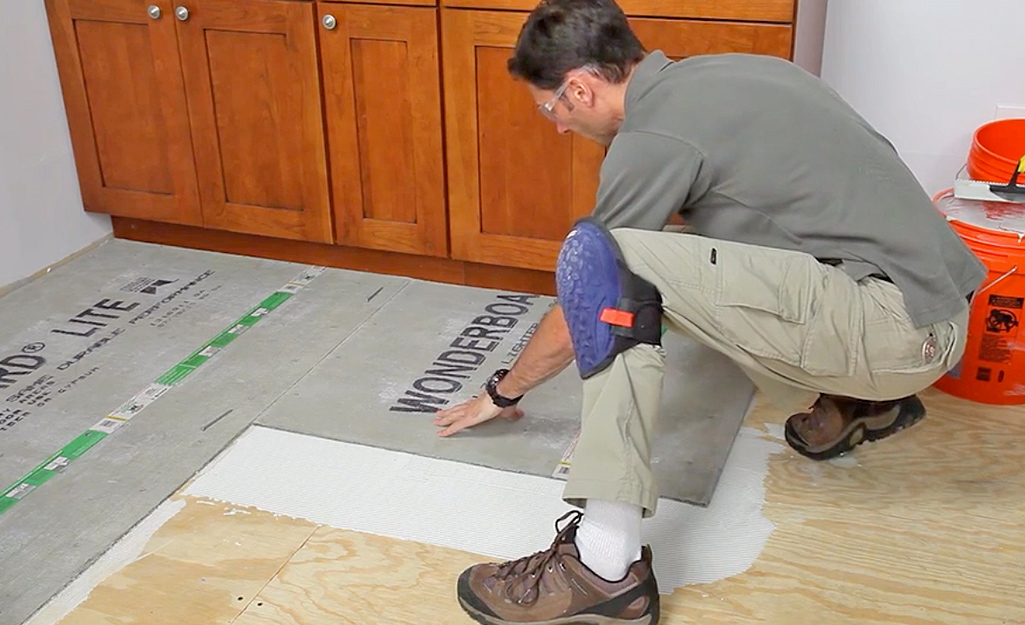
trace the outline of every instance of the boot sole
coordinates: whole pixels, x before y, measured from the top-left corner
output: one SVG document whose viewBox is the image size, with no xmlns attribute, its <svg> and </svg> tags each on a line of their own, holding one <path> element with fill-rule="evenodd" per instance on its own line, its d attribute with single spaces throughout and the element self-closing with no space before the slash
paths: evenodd
<svg viewBox="0 0 1025 625">
<path fill-rule="evenodd" d="M 657 603 L 651 612 L 637 619 L 624 619 L 599 615 L 578 615 L 543 621 L 531 621 L 528 625 L 657 625 L 659 618 Z M 459 601 L 461 606 L 471 618 L 483 625 L 526 625 L 528 624 L 508 621 L 486 615 L 470 606 L 460 596 Z"/>
<path fill-rule="evenodd" d="M 916 396 L 901 403 L 898 414 L 892 421 L 884 417 L 866 417 L 852 421 L 842 433 L 838 441 L 829 447 L 813 450 L 798 435 L 788 420 L 785 429 L 785 437 L 789 445 L 799 453 L 813 460 L 826 460 L 844 455 L 862 443 L 876 441 L 894 434 L 915 424 L 925 417 L 925 407 Z"/>
</svg>

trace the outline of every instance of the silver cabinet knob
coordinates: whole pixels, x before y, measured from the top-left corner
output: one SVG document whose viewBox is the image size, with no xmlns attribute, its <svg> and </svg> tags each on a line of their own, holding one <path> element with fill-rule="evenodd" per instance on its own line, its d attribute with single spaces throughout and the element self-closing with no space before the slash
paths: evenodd
<svg viewBox="0 0 1025 625">
<path fill-rule="evenodd" d="M 148 12 L 149 16 L 153 19 L 158 19 L 161 15 L 161 8 L 155 5 L 150 5 L 148 8 Z"/>
<path fill-rule="evenodd" d="M 178 19 L 183 22 L 187 20 L 189 16 L 189 12 L 187 8 L 183 6 L 178 6 L 175 11 L 175 14 Z"/>
<path fill-rule="evenodd" d="M 325 28 L 329 30 L 333 30 L 337 26 L 337 22 L 336 18 L 332 15 L 329 14 L 324 16 L 322 21 Z"/>
</svg>

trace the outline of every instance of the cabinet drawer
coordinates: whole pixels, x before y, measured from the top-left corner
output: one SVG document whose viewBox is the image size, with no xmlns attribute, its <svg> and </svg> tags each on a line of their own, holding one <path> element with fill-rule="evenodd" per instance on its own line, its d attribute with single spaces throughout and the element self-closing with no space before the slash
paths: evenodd
<svg viewBox="0 0 1025 625">
<path fill-rule="evenodd" d="M 770 24 L 735 22 L 670 19 L 628 18 L 632 29 L 647 50 L 661 49 L 670 59 L 678 60 L 687 57 L 710 54 L 735 53 L 760 54 L 790 59 L 792 55 L 792 26 L 784 24 Z"/>
<path fill-rule="evenodd" d="M 710 19 L 756 21 L 767 22 L 790 23 L 794 22 L 796 0 L 619 0 L 618 4 L 628 16 Z M 537 4 L 537 0 L 439 0 L 442 7 L 531 11 Z"/>
<path fill-rule="evenodd" d="M 423 6 L 434 7 L 438 5 L 438 0 L 318 0 L 318 4 L 325 6 L 329 6 L 335 4 L 351 4 L 374 5 L 411 6 Z"/>
</svg>

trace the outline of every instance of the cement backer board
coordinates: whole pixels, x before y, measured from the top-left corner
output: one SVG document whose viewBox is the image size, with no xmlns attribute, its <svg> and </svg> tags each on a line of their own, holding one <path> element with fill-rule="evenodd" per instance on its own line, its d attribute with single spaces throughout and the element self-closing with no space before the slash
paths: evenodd
<svg viewBox="0 0 1025 625">
<path fill-rule="evenodd" d="M 273 402 L 314 367 L 372 313 L 405 286 L 407 279 L 328 270 L 210 361 L 68 467 L 0 517 L 0 623 L 21 623 L 204 466 Z M 75 385 L 74 399 L 56 398 L 0 435 L 8 476 L 15 480 L 233 322 L 304 269 L 300 265 L 115 241 L 0 300 L 0 321 L 16 328 L 0 344 L 17 347 L 47 333 L 54 323 L 114 293 L 140 276 L 192 276 L 212 268 L 220 281 L 204 283 L 209 294 L 160 327 L 139 323 L 65 373 L 76 377 L 80 367 L 101 368 Z M 47 367 L 65 357 L 54 341 L 42 353 L 55 354 Z M 32 311 L 61 311 L 34 321 Z M 47 375 L 50 369 L 39 368 L 31 378 Z"/>
<path fill-rule="evenodd" d="M 545 312 L 553 305 L 553 298 L 414 281 L 370 319 L 318 367 L 271 407 L 259 420 L 258 424 L 295 432 L 541 476 L 551 476 L 578 433 L 582 386 L 574 364 L 527 395 L 520 404 L 527 416 L 515 422 L 495 420 L 446 439 L 437 437 L 432 414 L 439 406 L 452 405 L 476 394 L 489 373 L 511 364 Z M 709 502 L 753 395 L 753 384 L 728 359 L 689 340 L 667 333 L 664 339 L 667 361 L 660 425 L 655 437 L 653 464 L 662 497 L 705 506 Z"/>
<path fill-rule="evenodd" d="M 0 300 L 0 480 L 3 489 L 110 412 L 299 273 L 304 266 L 116 241 L 101 247 Z"/>
</svg>

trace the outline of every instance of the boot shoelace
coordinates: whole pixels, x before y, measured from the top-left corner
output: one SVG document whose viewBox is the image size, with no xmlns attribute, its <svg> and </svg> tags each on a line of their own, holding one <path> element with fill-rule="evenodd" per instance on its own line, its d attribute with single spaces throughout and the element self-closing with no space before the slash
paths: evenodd
<svg viewBox="0 0 1025 625">
<path fill-rule="evenodd" d="M 540 588 L 545 572 L 552 573 L 556 564 L 563 570 L 562 555 L 558 550 L 569 532 L 579 526 L 583 516 L 580 511 L 571 511 L 559 518 L 555 523 L 557 534 L 551 546 L 547 549 L 501 565 L 493 577 L 500 581 L 508 581 L 518 577 L 522 584 L 510 584 L 506 589 L 507 598 L 523 605 L 530 605 L 540 597 Z M 560 524 L 567 519 L 571 519 L 565 526 L 560 529 Z M 512 593 L 515 587 L 519 587 L 520 592 Z M 518 595 L 515 599 L 512 594 Z"/>
</svg>

